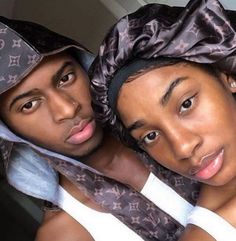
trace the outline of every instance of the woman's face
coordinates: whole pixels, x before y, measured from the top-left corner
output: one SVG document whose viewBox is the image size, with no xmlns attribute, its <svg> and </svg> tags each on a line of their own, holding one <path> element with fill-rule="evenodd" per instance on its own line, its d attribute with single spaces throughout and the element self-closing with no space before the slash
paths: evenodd
<svg viewBox="0 0 236 241">
<path fill-rule="evenodd" d="M 158 68 L 145 73 L 133 80 L 124 84 L 120 90 L 117 107 L 121 119 L 125 126 L 143 149 L 155 159 L 164 166 L 180 174 L 203 182 L 212 185 L 223 185 L 229 183 L 236 175 L 236 103 L 232 94 L 236 88 L 229 85 L 234 80 L 221 73 L 221 80 L 217 80 L 217 78 L 196 66 L 180 63 L 175 65 Z"/>
</svg>

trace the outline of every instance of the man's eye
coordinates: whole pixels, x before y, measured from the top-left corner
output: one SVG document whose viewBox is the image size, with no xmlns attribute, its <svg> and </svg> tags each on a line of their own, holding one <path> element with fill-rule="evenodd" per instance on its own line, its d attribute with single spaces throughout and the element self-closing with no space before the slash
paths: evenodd
<svg viewBox="0 0 236 241">
<path fill-rule="evenodd" d="M 26 103 L 22 106 L 20 110 L 21 110 L 21 112 L 25 113 L 29 113 L 33 112 L 38 105 L 39 105 L 39 101 L 37 100 L 32 100 L 34 101 L 30 101 Z"/>
<path fill-rule="evenodd" d="M 75 74 L 72 72 L 69 73 L 63 76 L 60 80 L 58 85 L 59 87 L 71 82 L 75 79 Z"/>
<path fill-rule="evenodd" d="M 150 132 L 143 138 L 142 143 L 147 144 L 149 144 L 157 140 L 159 136 L 159 132 L 157 131 L 154 131 Z"/>
<path fill-rule="evenodd" d="M 194 96 L 192 97 L 187 99 L 181 104 L 180 111 L 178 112 L 182 113 L 186 111 L 192 107 L 194 100 Z"/>
</svg>

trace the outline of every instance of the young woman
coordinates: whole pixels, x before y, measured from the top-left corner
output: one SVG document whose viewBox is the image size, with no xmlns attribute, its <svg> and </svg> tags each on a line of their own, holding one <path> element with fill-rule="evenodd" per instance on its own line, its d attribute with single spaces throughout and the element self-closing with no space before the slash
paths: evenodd
<svg viewBox="0 0 236 241">
<path fill-rule="evenodd" d="M 235 65 L 234 59 L 236 34 L 224 10 L 218 1 L 210 0 L 208 1 L 191 1 L 182 13 L 176 15 L 172 8 L 161 5 L 148 5 L 118 22 L 106 37 L 100 49 L 99 55 L 93 66 L 94 75 L 92 81 L 94 107 L 100 120 L 109 125 L 114 132 L 120 136 L 123 141 L 143 152 L 147 153 L 164 166 L 182 175 L 205 183 L 198 204 L 214 211 L 221 207 L 225 207 L 225 214 L 232 225 L 230 233 L 226 236 L 229 241 L 236 238 L 234 209 L 236 189 L 236 164 L 235 159 L 236 151 L 236 102 L 233 94 L 236 92 Z M 208 231 L 218 240 L 224 240 L 220 233 L 214 236 L 214 232 Z M 217 223 L 221 227 L 221 220 Z"/>
</svg>

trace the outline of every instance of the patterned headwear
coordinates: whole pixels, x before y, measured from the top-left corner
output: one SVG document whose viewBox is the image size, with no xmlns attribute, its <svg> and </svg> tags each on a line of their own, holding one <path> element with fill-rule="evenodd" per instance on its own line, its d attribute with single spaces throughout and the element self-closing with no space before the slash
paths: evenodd
<svg viewBox="0 0 236 241">
<path fill-rule="evenodd" d="M 0 163 L 4 163 L 7 178 L 9 183 L 19 190 L 27 194 L 56 203 L 57 203 L 58 177 L 57 172 L 65 176 L 80 189 L 106 210 L 111 213 L 140 235 L 145 240 L 177 240 L 183 228 L 179 223 L 156 206 L 149 200 L 145 198 L 142 194 L 127 186 L 109 178 L 103 175 L 94 169 L 76 160 L 70 158 L 39 147 L 21 138 L 9 130 L 7 126 L 0 120 Z M 87 70 L 93 58 L 90 52 L 76 42 L 53 32 L 37 24 L 29 22 L 7 19 L 0 16 L 0 93 L 3 93 L 21 82 L 40 62 L 44 57 L 58 53 L 69 48 L 73 49 L 82 67 Z M 178 192 L 182 196 L 190 202 L 194 204 L 198 185 L 163 168 L 160 167 L 154 170 L 157 176 Z"/>
<path fill-rule="evenodd" d="M 91 68 L 92 88 L 93 102 L 97 117 L 101 122 L 111 127 L 114 132 L 122 138 L 129 138 L 129 136 L 116 114 L 116 101 L 120 87 L 130 74 L 152 61 L 161 57 L 177 58 L 195 62 L 213 64 L 220 69 L 233 75 L 236 74 L 236 36 L 234 27 L 236 26 L 236 16 L 234 12 L 230 11 L 226 12 L 217 0 L 191 0 L 184 9 L 163 5 L 155 4 L 146 5 L 134 13 L 128 15 L 123 18 L 116 24 L 112 28 L 105 38 L 100 48 L 99 53 L 94 62 Z M 140 59 L 133 64 L 135 59 Z M 130 67 L 125 67 L 128 63 Z"/>
<path fill-rule="evenodd" d="M 143 62 L 140 66 L 146 65 L 148 61 L 154 61 L 160 57 L 178 58 L 195 62 L 212 64 L 219 68 L 223 71 L 235 75 L 236 73 L 236 36 L 235 31 L 236 21 L 236 13 L 231 11 L 226 11 L 217 0 L 191 0 L 184 9 L 157 4 L 152 4 L 146 5 L 135 12 L 124 17 L 114 25 L 104 39 L 101 45 L 97 56 L 90 69 L 93 102 L 93 106 L 98 120 L 111 130 L 128 144 L 134 148 L 138 148 L 136 143 L 124 127 L 117 114 L 115 104 L 117 95 L 122 83 L 131 71 L 137 71 L 137 65 L 132 65 L 132 69 L 123 67 L 131 63 L 137 58 Z M 176 174 L 168 176 L 171 180 Z M 113 82 L 119 82 L 121 77 L 121 83 L 117 84 Z M 124 69 L 129 72 L 123 73 Z"/>
<path fill-rule="evenodd" d="M 19 83 L 38 65 L 45 56 L 53 55 L 73 47 L 79 62 L 83 68 L 87 71 L 94 58 L 92 54 L 84 47 L 76 42 L 70 39 L 53 32 L 38 24 L 30 22 L 17 20 L 11 20 L 4 17 L 0 17 L 0 94 L 1 94 Z M 6 168 L 8 164 L 9 152 L 12 144 L 0 139 L 0 145 L 2 157 Z"/>
</svg>

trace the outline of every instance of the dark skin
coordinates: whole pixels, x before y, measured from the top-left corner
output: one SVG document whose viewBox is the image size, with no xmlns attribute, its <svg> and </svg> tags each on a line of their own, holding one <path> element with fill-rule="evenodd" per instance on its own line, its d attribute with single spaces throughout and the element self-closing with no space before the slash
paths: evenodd
<svg viewBox="0 0 236 241">
<path fill-rule="evenodd" d="M 198 203 L 200 205 L 217 212 L 227 219 L 231 224 L 235 225 L 235 206 L 236 166 L 235 162 L 236 138 L 236 131 L 235 127 L 236 117 L 236 104 L 235 99 L 232 94 L 236 92 L 235 79 L 223 73 L 219 73 L 218 77 L 206 71 L 195 65 L 183 63 L 179 63 L 175 65 L 156 68 L 146 71 L 142 74 L 134 76 L 124 83 L 119 93 L 117 108 L 123 123 L 140 145 L 146 152 L 164 166 L 180 174 L 204 183 Z M 191 228 L 187 228 L 185 234 L 180 240 L 190 240 L 191 236 Z M 196 228 L 193 228 L 193 235 L 198 232 Z M 202 240 L 200 235 L 197 240 Z"/>
<path fill-rule="evenodd" d="M 110 136 L 105 137 L 104 144 L 93 154 L 87 158 L 90 165 L 102 172 L 106 175 L 129 185 L 137 190 L 141 190 L 142 187 L 148 174 L 146 168 L 143 167 L 136 155 L 133 151 L 125 147 Z M 94 240 L 90 234 L 76 221 L 64 211 L 55 212 L 47 211 L 44 216 L 44 221 L 37 234 L 36 241 L 48 241 L 53 239 L 60 241 L 64 241 L 68 240 L 73 241 L 90 241 Z M 60 183 L 64 188 L 78 200 L 84 204 L 98 211 L 104 211 L 104 210 L 81 192 L 69 181 L 63 176 L 61 176 Z M 128 172 L 131 172 L 130 168 L 133 168 L 132 173 L 136 172 L 143 176 L 141 179 L 135 174 L 136 178 L 132 178 Z M 117 170 L 122 171 L 123 173 L 122 178 Z M 110 149 L 106 149 L 108 145 Z M 123 166 L 127 166 L 124 170 Z"/>
<path fill-rule="evenodd" d="M 107 134 L 103 134 L 101 128 L 94 123 L 93 112 L 90 103 L 89 82 L 87 76 L 75 61 L 68 54 L 59 54 L 45 59 L 23 82 L 5 94 L 1 96 L 0 100 L 2 104 L 0 108 L 0 115 L 9 126 L 13 130 L 25 138 L 39 145 L 57 152 L 77 158 L 83 159 L 84 162 L 100 171 L 106 175 L 130 186 L 139 191 L 141 190 L 147 179 L 149 172 L 134 152 L 115 140 L 113 137 Z M 44 221 L 37 234 L 36 241 L 56 240 L 61 241 L 92 241 L 94 240 L 88 232 L 76 221 L 63 211 L 52 213 L 46 211 Z M 104 211 L 91 200 L 81 192 L 69 181 L 64 176 L 60 176 L 60 183 L 64 188 L 78 200 L 84 204 L 99 211 Z M 196 237 L 201 238 L 206 241 L 211 240 L 205 232 L 197 230 L 200 234 Z M 73 134 L 71 139 L 71 129 L 75 126 L 81 131 Z M 47 139 L 43 138 L 41 133 L 47 133 Z M 34 128 L 36 124 L 38 128 Z M 133 174 L 135 172 L 135 179 Z"/>
<path fill-rule="evenodd" d="M 51 150 L 80 159 L 88 165 L 95 168 L 109 177 L 117 180 L 132 187 L 138 191 L 140 191 L 145 183 L 148 176 L 149 172 L 139 158 L 136 153 L 124 146 L 110 135 L 104 134 L 101 128 L 95 123 L 92 109 L 90 104 L 91 100 L 89 89 L 89 81 L 87 75 L 73 58 L 65 53 L 45 58 L 39 66 L 20 84 L 6 93 L 0 96 L 1 105 L 0 110 L 1 117 L 8 125 L 13 130 L 19 135 L 28 140 L 38 145 Z M 90 234 L 76 221 L 63 211 L 55 212 L 46 211 L 44 217 L 44 221 L 37 234 L 36 241 L 54 240 L 87 241 L 93 240 Z M 68 180 L 64 176 L 60 176 L 60 184 L 71 194 L 78 200 L 84 204 L 96 210 L 105 212 L 101 207 L 96 204 L 79 190 Z M 47 133 L 47 138 L 42 138 L 41 133 Z M 137 175 L 133 176 L 134 170 Z"/>
</svg>

